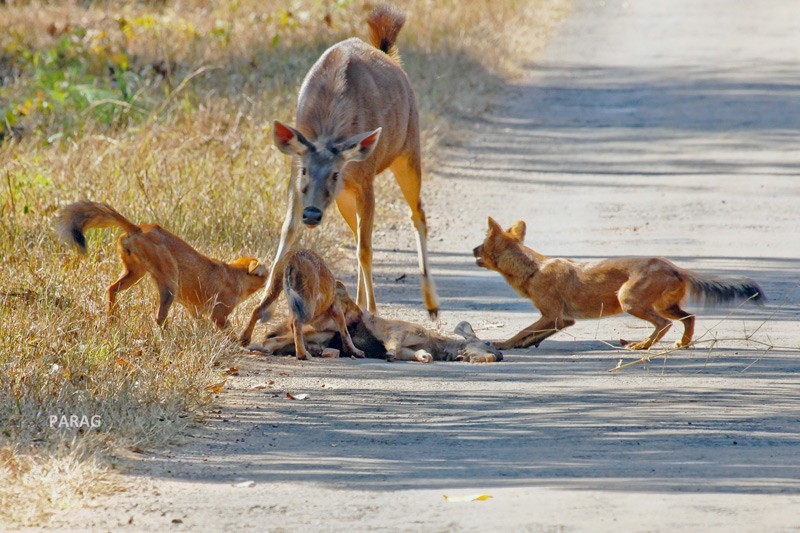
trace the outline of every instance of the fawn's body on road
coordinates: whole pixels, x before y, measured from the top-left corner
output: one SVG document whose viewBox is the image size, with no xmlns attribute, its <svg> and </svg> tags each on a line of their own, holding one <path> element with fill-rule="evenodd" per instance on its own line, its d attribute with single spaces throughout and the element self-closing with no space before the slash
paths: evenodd
<svg viewBox="0 0 800 533">
<path fill-rule="evenodd" d="M 295 127 L 274 122 L 274 140 L 279 149 L 294 159 L 288 189 L 288 208 L 272 270 L 296 241 L 300 222 L 312 228 L 320 224 L 325 210 L 334 202 L 351 230 L 357 244 L 358 268 L 357 302 L 372 312 L 376 311 L 372 275 L 372 237 L 375 212 L 373 182 L 376 175 L 388 168 L 392 171 L 411 210 L 411 219 L 416 231 L 424 304 L 433 318 L 439 311 L 435 286 L 429 274 L 427 244 L 427 222 L 420 200 L 421 167 L 419 119 L 415 96 L 395 48 L 395 40 L 405 20 L 403 15 L 389 8 L 379 7 L 368 18 L 372 46 L 357 38 L 351 38 L 330 47 L 311 68 L 302 84 L 299 94 Z M 252 313 L 256 320 L 265 318 L 266 310 L 266 295 Z"/>
<path fill-rule="evenodd" d="M 209 313 L 214 323 L 221 329 L 227 326 L 227 317 L 237 305 L 264 286 L 267 278 L 266 267 L 252 257 L 242 257 L 228 264 L 209 258 L 169 231 L 155 224 L 136 225 L 107 204 L 89 201 L 81 201 L 66 206 L 57 216 L 56 229 L 61 239 L 75 246 L 84 253 L 86 249 L 85 230 L 117 226 L 125 231 L 118 241 L 118 251 L 124 269 L 120 278 L 108 287 L 108 315 L 113 315 L 117 294 L 131 287 L 149 272 L 159 293 L 159 304 L 156 316 L 156 324 L 163 325 L 174 299 L 183 304 L 194 314 Z"/>
<path fill-rule="evenodd" d="M 526 348 L 539 345 L 544 339 L 573 324 L 577 318 L 600 318 L 625 312 L 654 324 L 655 329 L 646 340 L 627 344 L 630 349 L 648 349 L 670 329 L 672 320 L 681 320 L 685 331 L 675 347 L 689 347 L 693 338 L 695 317 L 679 307 L 687 294 L 710 305 L 750 299 L 761 304 L 766 298 L 758 284 L 747 278 L 721 278 L 706 276 L 680 268 L 663 258 L 615 258 L 589 263 L 544 256 L 523 245 L 526 231 L 525 222 L 519 221 L 506 231 L 489 216 L 489 230 L 484 242 L 473 250 L 477 265 L 500 273 L 519 294 L 530 299 L 542 315 L 540 319 L 507 341 L 494 343 L 498 349 Z"/>
</svg>

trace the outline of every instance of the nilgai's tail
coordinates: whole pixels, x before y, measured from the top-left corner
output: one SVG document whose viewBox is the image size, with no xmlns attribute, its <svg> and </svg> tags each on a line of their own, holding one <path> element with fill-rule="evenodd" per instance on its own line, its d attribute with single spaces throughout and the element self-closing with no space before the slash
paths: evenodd
<svg viewBox="0 0 800 533">
<path fill-rule="evenodd" d="M 121 227 L 126 233 L 131 234 L 139 232 L 140 228 L 107 204 L 85 200 L 70 204 L 63 208 L 56 217 L 55 225 L 57 233 L 60 239 L 75 246 L 82 252 L 86 251 L 85 231 L 89 229 L 117 226 Z"/>
<path fill-rule="evenodd" d="M 302 295 L 295 289 L 303 285 L 302 273 L 290 263 L 285 269 L 283 277 L 284 287 L 284 291 L 291 310 L 293 315 L 297 317 L 304 322 L 308 321 L 311 318 Z"/>
<path fill-rule="evenodd" d="M 701 302 L 708 307 L 738 301 L 751 301 L 762 306 L 767 300 L 765 293 L 756 282 L 748 278 L 719 278 L 700 275 L 693 273 L 688 277 L 689 287 L 689 294 L 694 301 Z"/>
<path fill-rule="evenodd" d="M 370 38 L 372 45 L 379 49 L 394 59 L 399 61 L 399 54 L 395 45 L 396 40 L 399 33 L 406 20 L 405 15 L 393 8 L 388 6 L 383 5 L 374 9 L 368 18 L 368 22 L 370 33 Z"/>
</svg>

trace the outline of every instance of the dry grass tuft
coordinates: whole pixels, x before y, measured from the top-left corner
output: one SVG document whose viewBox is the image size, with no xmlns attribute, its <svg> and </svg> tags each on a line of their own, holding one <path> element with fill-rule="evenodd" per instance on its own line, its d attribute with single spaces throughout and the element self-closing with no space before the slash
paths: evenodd
<svg viewBox="0 0 800 533">
<path fill-rule="evenodd" d="M 297 87 L 308 68 L 328 45 L 352 35 L 366 37 L 365 17 L 372 4 L 360 1 L 266 3 L 253 0 L 210 2 L 178 2 L 95 3 L 89 2 L 9 2 L 0 4 L 0 401 L 0 497 L 0 519 L 20 524 L 44 523 L 50 510 L 69 507 L 89 495 L 116 487 L 106 471 L 106 454 L 115 447 L 155 447 L 169 443 L 214 400 L 206 386 L 220 381 L 219 360 L 237 349 L 207 321 L 195 321 L 175 305 L 165 330 L 153 325 L 154 292 L 147 281 L 120 295 L 120 323 L 108 323 L 104 317 L 105 289 L 118 273 L 113 230 L 90 232 L 88 254 L 82 258 L 57 241 L 51 227 L 53 215 L 63 203 L 85 198 L 109 202 L 134 222 L 158 222 L 213 257 L 228 259 L 247 254 L 270 260 L 282 221 L 288 160 L 271 147 L 271 119 L 292 120 Z M 478 2 L 406 0 L 396 3 L 409 17 L 399 40 L 400 53 L 419 98 L 429 168 L 441 140 L 449 134 L 450 120 L 482 113 L 493 90 L 539 47 L 567 0 L 485 0 Z M 100 428 L 52 428 L 49 422 L 52 415 L 100 416 Z M 307 237 L 310 245 L 332 254 L 331 239 L 318 231 Z M 243 304 L 231 320 L 239 326 L 253 301 Z"/>
</svg>

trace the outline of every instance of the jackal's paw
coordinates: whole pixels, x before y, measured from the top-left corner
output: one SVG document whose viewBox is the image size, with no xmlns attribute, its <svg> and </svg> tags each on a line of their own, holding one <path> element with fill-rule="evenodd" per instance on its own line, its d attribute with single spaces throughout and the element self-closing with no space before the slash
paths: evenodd
<svg viewBox="0 0 800 533">
<path fill-rule="evenodd" d="M 296 359 L 299 360 L 310 360 L 312 355 L 307 352 L 300 352 L 296 354 Z"/>
<path fill-rule="evenodd" d="M 425 350 L 422 349 L 415 352 L 415 356 L 416 360 L 422 363 L 429 363 L 433 361 L 433 358 L 431 354 Z"/>
<path fill-rule="evenodd" d="M 387 363 L 388 362 L 395 362 L 396 360 L 396 353 L 392 351 L 387 351 L 386 356 Z"/>
<path fill-rule="evenodd" d="M 683 348 L 687 348 L 691 346 L 691 341 L 684 343 L 684 342 L 680 340 L 675 342 L 675 348 L 678 349 Z"/>
<path fill-rule="evenodd" d="M 626 347 L 629 349 L 634 350 L 646 350 L 650 348 L 652 344 L 653 343 L 651 343 L 647 341 L 642 341 L 638 342 L 634 342 L 628 343 Z"/>
<path fill-rule="evenodd" d="M 351 356 L 357 358 L 365 358 L 365 352 L 357 348 L 353 348 L 351 351 Z"/>
</svg>

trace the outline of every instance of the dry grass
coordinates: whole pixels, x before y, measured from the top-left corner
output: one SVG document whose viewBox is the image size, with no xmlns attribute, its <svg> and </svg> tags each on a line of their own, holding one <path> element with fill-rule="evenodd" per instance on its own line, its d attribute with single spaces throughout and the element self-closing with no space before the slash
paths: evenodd
<svg viewBox="0 0 800 533">
<path fill-rule="evenodd" d="M 362 1 L 264 2 L 235 0 L 211 3 L 196 1 L 122 4 L 75 2 L 48 4 L 10 2 L 0 7 L 0 150 L 0 497 L 0 519 L 23 524 L 41 523 L 53 509 L 70 506 L 94 492 L 112 489 L 103 459 L 112 448 L 162 446 L 170 442 L 214 400 L 205 387 L 220 380 L 219 360 L 237 349 L 207 321 L 194 321 L 177 305 L 162 332 L 153 323 L 154 290 L 145 282 L 120 296 L 122 323 L 109 325 L 103 316 L 105 289 L 118 272 L 113 231 L 90 233 L 89 254 L 82 258 L 55 240 L 50 221 L 60 205 L 83 197 L 109 202 L 134 221 L 159 222 L 212 256 L 227 259 L 248 253 L 269 260 L 284 211 L 283 198 L 288 161 L 269 145 L 271 119 L 292 120 L 297 86 L 310 65 L 329 44 L 352 35 L 365 36 L 364 17 L 372 5 Z M 479 2 L 408 0 L 397 3 L 409 18 L 398 44 L 420 103 L 428 165 L 454 117 L 474 116 L 485 108 L 489 94 L 541 45 L 546 32 L 563 12 L 566 0 L 486 0 Z M 51 429 L 50 415 L 100 415 L 101 428 Z M 315 233 L 311 245 L 332 251 L 323 231 Z M 231 319 L 239 326 L 251 303 L 244 304 Z"/>
</svg>

